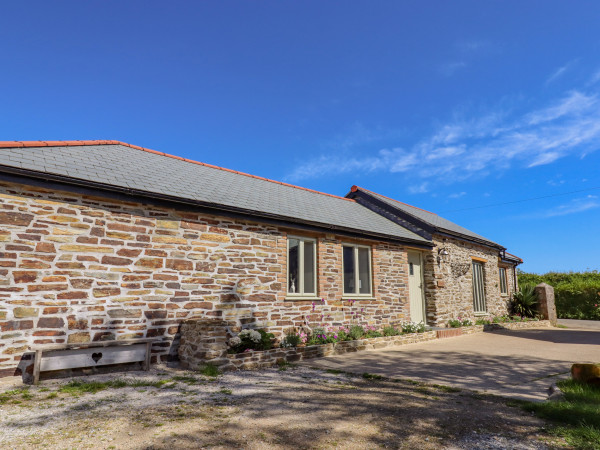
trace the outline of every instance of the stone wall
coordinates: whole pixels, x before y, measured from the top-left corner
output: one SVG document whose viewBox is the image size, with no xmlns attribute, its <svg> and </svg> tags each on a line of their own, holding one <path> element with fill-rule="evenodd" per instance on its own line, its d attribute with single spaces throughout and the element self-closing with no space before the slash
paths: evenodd
<svg viewBox="0 0 600 450">
<path fill-rule="evenodd" d="M 469 318 L 474 322 L 477 318 L 507 314 L 507 302 L 510 295 L 502 295 L 500 291 L 498 250 L 460 240 L 434 234 L 433 239 L 436 246 L 432 251 L 426 253 L 424 274 L 427 317 L 427 321 L 429 325 L 445 326 L 450 319 L 463 318 Z M 473 302 L 472 266 L 473 258 L 484 260 L 484 280 L 487 310 L 487 314 L 475 316 Z M 449 253 L 447 261 L 437 262 L 438 249 L 445 248 Z M 514 290 L 514 282 L 510 285 Z"/>
<path fill-rule="evenodd" d="M 215 318 L 242 326 L 264 327 L 279 336 L 288 328 L 309 322 L 313 326 L 360 322 L 380 326 L 397 325 L 409 317 L 405 250 L 402 246 L 379 242 L 349 239 L 327 234 L 312 234 L 318 241 L 319 301 L 286 301 L 286 233 L 307 234 L 281 227 L 193 212 L 2 182 L 0 188 L 0 375 L 18 374 L 17 366 L 24 352 L 38 344 L 151 337 L 159 339 L 153 346 L 153 363 L 176 358 L 181 321 L 191 317 Z M 341 242 L 368 244 L 373 250 L 374 296 L 353 302 L 342 298 Z"/>
<path fill-rule="evenodd" d="M 183 365 L 188 368 L 197 369 L 208 363 L 219 366 L 220 370 L 244 370 L 271 367 L 284 362 L 291 363 L 309 359 L 360 351 L 375 350 L 390 347 L 410 344 L 451 337 L 443 333 L 450 331 L 455 332 L 452 336 L 457 336 L 504 329 L 516 330 L 523 329 L 551 327 L 550 321 L 533 321 L 529 322 L 481 325 L 445 330 L 432 331 L 394 336 L 364 339 L 327 344 L 293 348 L 275 348 L 265 351 L 252 351 L 236 354 L 227 354 L 227 346 L 222 337 L 227 334 L 226 329 L 227 325 L 223 323 L 210 324 L 205 320 L 189 320 L 190 325 L 181 338 L 192 345 L 182 344 L 180 352 Z M 208 331 L 205 337 L 194 333 Z M 217 340 L 212 340 L 209 336 L 215 336 L 215 331 L 218 336 Z M 222 327 L 220 332 L 215 329 L 213 325 Z"/>
</svg>

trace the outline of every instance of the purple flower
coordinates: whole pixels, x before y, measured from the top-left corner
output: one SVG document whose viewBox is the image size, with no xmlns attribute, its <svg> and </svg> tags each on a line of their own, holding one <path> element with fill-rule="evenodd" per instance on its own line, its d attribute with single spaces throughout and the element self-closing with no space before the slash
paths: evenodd
<svg viewBox="0 0 600 450">
<path fill-rule="evenodd" d="M 316 303 L 312 302 L 312 310 L 314 313 L 315 309 L 315 304 Z"/>
</svg>

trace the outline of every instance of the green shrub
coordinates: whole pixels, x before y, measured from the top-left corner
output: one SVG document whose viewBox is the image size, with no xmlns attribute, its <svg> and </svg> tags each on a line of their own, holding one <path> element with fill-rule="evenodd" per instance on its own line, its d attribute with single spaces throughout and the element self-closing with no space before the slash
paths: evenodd
<svg viewBox="0 0 600 450">
<path fill-rule="evenodd" d="M 383 335 L 386 336 L 395 336 L 401 334 L 401 331 L 392 326 L 388 326 L 383 328 Z"/>
<path fill-rule="evenodd" d="M 477 319 L 475 323 L 477 325 L 490 325 L 492 323 L 491 320 L 487 319 Z"/>
<path fill-rule="evenodd" d="M 365 331 L 362 326 L 356 325 L 352 325 L 349 330 L 349 335 L 353 340 L 357 340 L 362 338 L 364 336 L 365 332 Z"/>
<path fill-rule="evenodd" d="M 283 348 L 297 347 L 300 343 L 301 342 L 301 338 L 299 334 L 298 334 L 293 330 L 289 330 L 284 338 L 281 342 L 280 346 Z"/>
<path fill-rule="evenodd" d="M 535 286 L 531 284 L 523 284 L 518 292 L 514 292 L 510 305 L 511 313 L 519 316 L 520 317 L 535 317 L 538 311 L 538 300 L 535 291 Z"/>
<path fill-rule="evenodd" d="M 600 320 L 600 273 L 597 271 L 589 271 L 585 272 L 551 272 L 541 275 L 529 273 L 519 272 L 519 285 L 533 284 L 534 285 L 544 282 L 554 287 L 555 291 L 555 299 L 558 318 L 564 318 L 577 319 Z"/>
</svg>

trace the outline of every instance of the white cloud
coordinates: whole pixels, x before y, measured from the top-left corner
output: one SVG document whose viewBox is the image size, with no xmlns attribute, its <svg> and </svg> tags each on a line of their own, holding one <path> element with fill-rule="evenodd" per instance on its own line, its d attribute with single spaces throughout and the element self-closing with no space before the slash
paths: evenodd
<svg viewBox="0 0 600 450">
<path fill-rule="evenodd" d="M 343 153 L 338 155 L 325 155 L 300 164 L 286 178 L 292 181 L 332 174 L 372 172 L 403 173 L 407 182 L 420 188 L 412 188 L 411 192 L 431 190 L 434 184 L 450 184 L 473 177 L 479 177 L 516 167 L 529 168 L 550 164 L 570 155 L 584 156 L 600 148 L 600 92 L 573 90 L 535 109 L 516 114 L 519 104 L 508 107 L 499 107 L 484 114 L 461 115 L 445 123 L 440 123 L 431 134 L 411 145 L 380 150 L 365 156 L 364 144 L 355 156 L 345 156 L 352 153 L 352 146 L 347 147 Z M 522 103 L 527 103 L 528 99 L 522 99 Z"/>
<path fill-rule="evenodd" d="M 555 217 L 584 212 L 593 209 L 600 207 L 600 201 L 598 201 L 596 196 L 588 195 L 586 198 L 575 199 L 568 203 L 560 205 L 545 214 L 545 217 Z"/>
<path fill-rule="evenodd" d="M 448 197 L 454 199 L 459 198 L 467 194 L 463 190 L 462 192 L 450 194 Z"/>
</svg>

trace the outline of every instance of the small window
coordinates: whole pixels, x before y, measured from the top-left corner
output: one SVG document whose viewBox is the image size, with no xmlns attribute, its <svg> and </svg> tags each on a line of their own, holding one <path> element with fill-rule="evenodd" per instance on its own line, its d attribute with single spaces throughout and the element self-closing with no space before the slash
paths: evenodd
<svg viewBox="0 0 600 450">
<path fill-rule="evenodd" d="M 344 294 L 361 295 L 371 295 L 372 291 L 371 268 L 371 249 L 368 247 L 352 245 L 343 245 L 343 278 Z"/>
<path fill-rule="evenodd" d="M 409 275 L 414 275 L 414 265 L 411 261 L 409 264 Z"/>
<path fill-rule="evenodd" d="M 506 268 L 500 266 L 499 270 L 500 286 L 500 290 L 501 294 L 507 294 L 508 292 L 507 283 Z"/>
<path fill-rule="evenodd" d="M 300 296 L 316 296 L 316 241 L 312 239 L 296 237 L 290 237 L 288 240 L 288 294 Z"/>
</svg>

